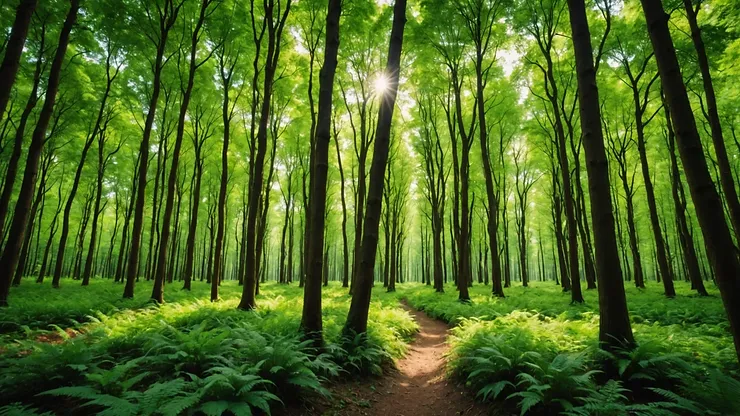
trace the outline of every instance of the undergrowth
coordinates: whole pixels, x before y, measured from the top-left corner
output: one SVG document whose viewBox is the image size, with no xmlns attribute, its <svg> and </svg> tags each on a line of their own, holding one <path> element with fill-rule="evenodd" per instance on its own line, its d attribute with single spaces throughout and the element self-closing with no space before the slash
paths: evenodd
<svg viewBox="0 0 740 416">
<path fill-rule="evenodd" d="M 438 294 L 415 285 L 404 287 L 399 294 L 411 304 L 434 317 L 454 324 L 449 361 L 449 372 L 472 389 L 480 400 L 499 402 L 520 414 L 551 415 L 740 415 L 740 382 L 735 378 L 740 375 L 725 313 L 717 297 L 702 298 L 693 296 L 678 283 L 679 296 L 675 299 L 664 299 L 657 287 L 642 291 L 628 287 L 628 306 L 637 344 L 636 348 L 621 348 L 607 353 L 598 347 L 598 305 L 595 291 L 586 292 L 586 304 L 568 306 L 568 296 L 552 284 L 536 283 L 531 288 L 509 288 L 505 299 L 491 298 L 489 287 L 477 286 L 472 289 L 472 304 L 457 302 L 455 293 Z"/>
<path fill-rule="evenodd" d="M 5 403 L 13 403 L 0 409 L 1 415 L 68 412 L 73 409 L 74 414 L 126 415 L 235 414 L 269 413 L 274 408 L 290 401 L 329 395 L 324 382 L 335 378 L 381 372 L 383 365 L 404 354 L 407 342 L 418 329 L 410 315 L 399 307 L 396 298 L 379 293 L 373 300 L 367 339 L 354 343 L 341 339 L 340 334 L 349 303 L 346 290 L 332 286 L 324 291 L 324 319 L 326 346 L 323 351 L 315 351 L 298 334 L 302 304 L 301 289 L 268 283 L 262 287 L 257 310 L 249 312 L 235 310 L 241 290 L 235 283 L 225 282 L 221 288 L 222 300 L 215 303 L 204 301 L 208 288 L 194 287 L 193 293 L 183 293 L 178 289 L 170 289 L 167 303 L 157 306 L 140 301 L 109 307 L 116 302 L 107 297 L 111 291 L 107 284 L 120 296 L 120 286 L 107 282 L 97 282 L 88 288 L 64 287 L 58 292 L 34 290 L 24 294 L 19 290 L 13 306 L 3 311 L 4 319 L 14 319 L 26 326 L 26 331 L 11 342 L 11 334 L 4 336 L 0 361 L 0 389 Z M 86 304 L 76 305 L 71 297 L 92 297 L 99 294 L 101 309 Z M 67 308 L 75 310 L 51 314 L 44 311 Z M 143 283 L 137 290 L 141 298 L 148 290 Z M 66 320 L 72 315 L 84 317 L 73 321 Z M 66 298 L 57 294 L 67 290 Z M 31 310 L 20 311 L 21 304 Z"/>
</svg>

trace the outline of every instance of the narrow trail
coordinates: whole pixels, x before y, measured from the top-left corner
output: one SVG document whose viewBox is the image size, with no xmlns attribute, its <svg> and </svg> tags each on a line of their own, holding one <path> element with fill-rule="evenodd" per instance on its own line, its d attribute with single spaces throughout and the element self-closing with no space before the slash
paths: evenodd
<svg viewBox="0 0 740 416">
<path fill-rule="evenodd" d="M 348 415 L 383 416 L 443 416 L 454 415 L 477 416 L 505 414 L 474 400 L 474 393 L 465 389 L 446 377 L 444 354 L 450 349 L 446 342 L 450 327 L 442 322 L 432 319 L 425 314 L 404 305 L 420 326 L 420 331 L 410 345 L 407 355 L 397 362 L 397 369 L 388 369 L 381 378 L 352 382 L 334 386 L 331 390 L 334 397 L 332 402 L 312 409 L 303 409 L 290 415 L 332 415 L 341 416 Z"/>
</svg>

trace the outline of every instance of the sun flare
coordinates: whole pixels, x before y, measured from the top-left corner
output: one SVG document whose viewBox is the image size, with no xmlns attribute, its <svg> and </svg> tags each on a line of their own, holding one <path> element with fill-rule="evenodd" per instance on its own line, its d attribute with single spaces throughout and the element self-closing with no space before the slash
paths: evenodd
<svg viewBox="0 0 740 416">
<path fill-rule="evenodd" d="M 389 89 L 390 83 L 388 77 L 384 74 L 379 74 L 374 81 L 374 85 L 375 93 L 379 95 L 383 94 L 383 93 Z"/>
</svg>

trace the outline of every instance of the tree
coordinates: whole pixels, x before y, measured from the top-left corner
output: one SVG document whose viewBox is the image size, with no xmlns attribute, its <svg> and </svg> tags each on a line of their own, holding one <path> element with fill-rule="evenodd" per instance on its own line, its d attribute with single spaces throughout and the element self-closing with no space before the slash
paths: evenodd
<svg viewBox="0 0 740 416">
<path fill-rule="evenodd" d="M 339 22 L 342 7 L 341 0 L 329 0 L 326 22 L 326 35 L 324 61 L 320 74 L 320 85 L 314 154 L 313 176 L 311 181 L 310 212 L 308 226 L 312 231 L 307 243 L 308 257 L 301 329 L 307 337 L 313 340 L 314 346 L 321 347 L 323 343 L 321 311 L 321 277 L 323 272 L 324 250 L 324 236 L 326 209 L 326 196 L 329 148 L 331 137 L 333 87 L 337 64 L 337 57 L 339 46 Z"/>
<path fill-rule="evenodd" d="M 0 195 L 0 240 L 4 235 L 4 229 L 10 201 L 12 195 L 22 150 L 26 127 L 31 116 L 39 100 L 39 88 L 41 81 L 42 75 L 48 62 L 44 57 L 46 50 L 47 19 L 43 18 L 40 23 L 38 44 L 31 89 L 27 102 L 17 123 L 13 144 L 13 149 L 7 164 L 2 192 Z M 0 120 L 3 118 L 4 111 L 0 113 Z M 3 81 L 9 78 L 3 77 Z M 8 118 L 5 120 L 12 120 Z"/>
<path fill-rule="evenodd" d="M 634 342 L 628 313 L 621 268 L 615 235 L 608 167 L 601 123 L 600 104 L 591 44 L 591 39 L 584 0 L 568 0 L 573 42 L 575 52 L 581 124 L 591 199 L 591 210 L 595 241 L 600 315 L 601 313 L 599 339 L 603 347 L 608 348 L 618 347 L 624 343 L 630 344 Z"/>
<path fill-rule="evenodd" d="M 665 134 L 668 147 L 671 164 L 671 188 L 676 216 L 676 222 L 680 244 L 685 259 L 687 272 L 693 289 L 695 289 L 700 296 L 708 296 L 702 277 L 692 233 L 689 228 L 689 222 L 686 216 L 687 204 L 676 153 L 675 136 L 670 118 L 670 111 L 666 105 L 663 106 L 666 118 L 666 132 Z"/>
<path fill-rule="evenodd" d="M 546 98 L 541 99 L 550 104 L 552 113 L 552 122 L 555 131 L 557 158 L 562 179 L 562 188 L 567 228 L 568 256 L 569 276 L 562 276 L 561 279 L 569 279 L 572 303 L 583 303 L 583 298 L 581 290 L 578 254 L 578 231 L 574 203 L 575 199 L 571 181 L 564 129 L 560 103 L 561 97 L 556 79 L 553 58 L 553 46 L 555 37 L 558 32 L 565 6 L 560 0 L 538 0 L 535 4 L 531 4 L 525 11 L 531 15 L 525 26 L 525 31 L 535 38 L 539 52 L 545 60 L 544 64 L 534 59 L 526 58 L 528 62 L 539 69 L 544 80 Z"/>
<path fill-rule="evenodd" d="M 717 105 L 717 101 L 706 49 L 700 28 L 697 21 L 697 17 L 702 7 L 703 0 L 683 0 L 684 7 L 691 32 L 691 38 L 696 51 L 705 94 L 706 108 L 702 104 L 702 110 L 709 122 L 712 141 L 716 156 L 716 161 L 719 171 L 719 179 L 724 195 L 732 225 L 733 225 L 736 242 L 740 243 L 740 200 L 737 193 L 731 165 L 729 160 Z"/>
<path fill-rule="evenodd" d="M 382 203 L 385 172 L 389 153 L 391 126 L 399 83 L 404 29 L 406 22 L 406 0 L 396 0 L 393 7 L 393 21 L 390 40 L 387 64 L 384 73 L 388 81 L 388 88 L 381 97 L 381 104 L 379 110 L 371 167 L 367 202 L 363 233 L 363 238 L 357 279 L 356 290 L 353 295 L 346 323 L 343 332 L 347 335 L 366 333 L 378 240 L 378 233 Z"/>
<path fill-rule="evenodd" d="M 529 281 L 528 258 L 527 250 L 529 243 L 529 231 L 527 223 L 527 211 L 529 203 L 529 193 L 539 178 L 529 162 L 529 153 L 527 148 L 523 144 L 515 145 L 513 150 L 515 186 L 516 195 L 518 206 L 515 217 L 516 222 L 519 247 L 519 268 L 521 277 L 522 285 L 526 287 Z"/>
<path fill-rule="evenodd" d="M 494 188 L 494 179 L 488 145 L 487 112 L 489 108 L 486 104 L 485 91 L 488 82 L 491 69 L 496 62 L 496 56 L 501 38 L 495 31 L 495 27 L 499 19 L 499 15 L 504 7 L 504 0 L 459 0 L 454 4 L 458 12 L 462 17 L 475 48 L 475 56 L 474 60 L 476 81 L 476 99 L 479 124 L 478 128 L 481 156 L 486 185 L 487 207 L 487 229 L 491 255 L 492 267 L 493 295 L 500 297 L 504 296 L 501 284 L 501 274 L 498 241 L 498 203 Z M 492 48 L 494 56 L 491 60 L 488 56 Z"/>
<path fill-rule="evenodd" d="M 684 170 L 706 245 L 709 257 L 729 320 L 736 351 L 740 360 L 740 302 L 736 299 L 740 289 L 740 265 L 735 254 L 735 247 L 727 224 L 724 217 L 723 206 L 708 170 L 694 116 L 683 79 L 668 25 L 668 15 L 664 12 L 662 0 L 641 0 L 663 87 L 667 103 L 671 110 L 671 118 Z"/>
<path fill-rule="evenodd" d="M 417 98 L 416 102 L 422 124 L 422 133 L 420 138 L 425 176 L 425 196 L 429 203 L 431 211 L 431 220 L 433 276 L 435 292 L 444 293 L 444 268 L 443 261 L 444 255 L 442 247 L 442 236 L 444 232 L 444 221 L 446 186 L 449 170 L 445 165 L 445 159 L 446 153 L 442 147 L 439 131 L 437 126 L 438 110 L 437 98 L 431 93 L 426 93 Z M 501 287 L 499 292 L 504 293 Z M 501 284 L 500 278 L 498 284 Z"/>
<path fill-rule="evenodd" d="M 18 195 L 10 231 L 14 238 L 7 243 L 0 258 L 0 307 L 8 306 L 8 296 L 11 280 L 18 266 L 19 256 L 29 217 L 29 211 L 36 182 L 40 159 L 49 123 L 52 117 L 67 48 L 69 44 L 71 31 L 75 25 L 80 4 L 80 0 L 70 0 L 70 7 L 61 30 L 57 47 L 50 69 L 47 84 L 44 103 L 38 117 L 36 126 L 33 132 L 27 156 L 25 169 L 20 191 Z"/>
<path fill-rule="evenodd" d="M 0 64 L 0 121 L 4 119 L 7 106 L 20 64 L 20 60 L 24 47 L 30 24 L 36 8 L 38 0 L 21 0 L 16 9 L 16 14 L 4 52 L 3 60 Z"/>
<path fill-rule="evenodd" d="M 180 87 L 182 96 L 177 126 L 177 130 L 168 179 L 164 215 L 162 221 L 162 230 L 159 245 L 159 251 L 156 262 L 156 272 L 154 278 L 154 284 L 151 298 L 159 303 L 163 303 L 163 291 L 165 272 L 168 263 L 166 259 L 169 241 L 170 229 L 179 161 L 184 134 L 187 113 L 193 90 L 196 71 L 211 58 L 213 51 L 209 52 L 200 62 L 196 56 L 201 37 L 201 31 L 206 20 L 214 11 L 218 4 L 213 0 L 201 0 L 198 16 L 194 21 L 194 26 L 191 32 L 191 40 L 189 52 L 189 61 L 187 80 L 184 86 L 181 78 Z M 215 7 L 210 6 L 216 3 Z"/>
<path fill-rule="evenodd" d="M 662 277 L 666 297 L 675 297 L 675 291 L 673 287 L 673 279 L 666 253 L 666 245 L 658 214 L 654 188 L 647 155 L 647 142 L 645 129 L 659 111 L 657 110 L 646 118 L 648 106 L 651 102 L 650 92 L 653 85 L 658 80 L 658 74 L 644 80 L 654 53 L 644 51 L 641 44 L 637 44 L 640 58 L 636 61 L 640 68 L 635 72 L 632 67 L 630 58 L 632 51 L 628 50 L 626 43 L 619 39 L 618 57 L 628 79 L 622 81 L 631 88 L 634 106 L 635 128 L 637 136 L 637 146 L 640 157 L 641 169 L 646 192 L 652 230 L 656 246 L 656 254 L 659 270 Z"/>
<path fill-rule="evenodd" d="M 223 130 L 222 158 L 218 202 L 218 223 L 216 236 L 215 259 L 216 270 L 220 270 L 221 262 L 223 257 L 222 250 L 224 243 L 224 231 L 226 220 L 226 202 L 229 173 L 228 156 L 231 137 L 231 123 L 243 88 L 239 89 L 232 103 L 230 95 L 230 91 L 234 84 L 235 73 L 240 57 L 241 49 L 235 45 L 234 38 L 228 39 L 231 34 L 227 32 L 224 36 L 221 49 L 217 50 L 218 67 L 223 93 L 222 116 Z M 217 271 L 215 282 L 211 281 L 211 302 L 218 299 L 218 281 L 221 276 Z"/>
<path fill-rule="evenodd" d="M 245 250 L 246 255 L 245 264 L 245 273 L 242 297 L 238 309 L 249 310 L 256 308 L 255 295 L 257 273 L 257 237 L 256 233 L 257 217 L 260 212 L 261 198 L 263 186 L 264 161 L 267 150 L 267 139 L 273 86 L 282 44 L 282 35 L 285 24 L 290 11 L 291 0 L 287 0 L 284 4 L 279 0 L 266 0 L 264 4 L 264 16 L 261 28 L 261 34 L 267 29 L 267 49 L 265 57 L 263 85 L 262 89 L 258 128 L 256 138 L 256 152 L 250 177 L 249 196 Z M 254 8 L 254 0 L 252 0 L 250 8 L 255 44 L 261 43 L 262 39 L 257 33 L 256 26 L 257 17 Z M 255 70 L 259 54 L 259 48 L 255 60 Z M 257 90 L 257 85 L 253 85 L 253 90 Z"/>
<path fill-rule="evenodd" d="M 153 75 L 152 91 L 149 100 L 148 110 L 143 130 L 143 135 L 139 149 L 139 155 L 137 181 L 134 209 L 134 219 L 126 270 L 126 282 L 123 295 L 124 298 L 134 298 L 134 284 L 139 272 L 139 264 L 141 237 L 143 225 L 143 214 L 146 195 L 147 171 L 150 147 L 150 140 L 160 94 L 162 89 L 162 71 L 169 57 L 165 61 L 165 53 L 168 38 L 184 2 L 175 3 L 175 0 L 163 0 L 163 4 L 157 0 L 153 6 L 147 1 L 143 0 L 143 5 L 150 31 L 144 34 L 156 49 L 154 60 L 150 62 Z"/>
<path fill-rule="evenodd" d="M 105 203 L 101 208 L 101 201 L 103 197 L 103 183 L 106 169 L 111 160 L 120 150 L 123 144 L 122 140 L 112 151 L 105 153 L 105 146 L 110 138 L 111 132 L 108 131 L 108 124 L 115 115 L 112 108 L 106 116 L 97 138 L 97 158 L 98 162 L 95 186 L 95 199 L 92 212 L 93 218 L 91 235 L 82 278 L 82 285 L 87 286 L 93 271 L 93 266 L 95 253 L 98 242 L 98 223 L 101 214 L 105 209 Z"/>
</svg>

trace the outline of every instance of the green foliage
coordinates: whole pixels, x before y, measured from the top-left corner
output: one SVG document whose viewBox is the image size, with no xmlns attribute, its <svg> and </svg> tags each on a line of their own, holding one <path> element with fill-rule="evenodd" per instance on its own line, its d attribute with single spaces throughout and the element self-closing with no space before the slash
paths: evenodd
<svg viewBox="0 0 740 416">
<path fill-rule="evenodd" d="M 381 375 L 383 371 L 381 364 L 390 362 L 392 358 L 391 354 L 383 349 L 378 345 L 370 342 L 365 334 L 355 334 L 352 336 L 343 336 L 338 345 L 333 346 L 330 353 L 334 360 L 343 367 L 354 373 L 361 375 Z"/>
<path fill-rule="evenodd" d="M 374 302 L 371 313 L 375 318 L 370 324 L 369 335 L 354 345 L 338 336 L 347 308 L 344 291 L 338 287 L 326 288 L 326 346 L 324 351 L 314 351 L 308 341 L 301 340 L 298 325 L 301 306 L 298 288 L 266 284 L 261 287 L 261 308 L 252 312 L 242 312 L 235 309 L 240 286 L 226 282 L 221 285 L 222 302 L 214 303 L 190 300 L 208 290 L 206 286 L 194 287 L 193 292 L 165 305 L 114 311 L 109 316 L 99 312 L 94 319 L 74 325 L 80 331 L 73 338 L 60 328 L 56 331 L 29 330 L 27 339 L 4 344 L 6 350 L 0 360 L 0 388 L 9 402 L 19 404 L 3 408 L 9 415 L 24 409 L 58 410 L 48 396 L 66 397 L 65 405 L 79 410 L 104 415 L 253 414 L 269 413 L 272 408 L 290 400 L 304 400 L 315 395 L 328 396 L 325 381 L 339 377 L 381 372 L 383 367 L 405 351 L 405 342 L 418 328 L 408 313 L 402 310 L 392 296 Z M 68 301 L 56 296 L 48 302 L 53 306 L 66 306 Z M 107 291 L 99 282 L 86 289 L 95 291 L 100 287 L 103 300 Z M 44 298 L 35 298 L 29 305 L 44 303 Z M 71 286 L 59 291 L 79 291 Z M 10 314 L 16 310 L 13 306 L 4 312 Z M 40 292 L 31 292 L 31 296 L 43 296 Z M 58 335 L 48 342 L 51 333 Z"/>
<path fill-rule="evenodd" d="M 594 370 L 587 371 L 585 364 L 585 354 L 559 354 L 550 361 L 540 364 L 533 362 L 526 363 L 530 371 L 521 373 L 517 375 L 519 391 L 510 395 L 507 399 L 515 398 L 520 400 L 519 405 L 522 415 L 536 406 L 540 406 L 550 409 L 561 409 L 566 410 L 572 408 L 578 399 L 594 387 L 593 376 L 598 372 Z"/>
<path fill-rule="evenodd" d="M 740 381 L 734 378 L 715 370 L 710 370 L 704 380 L 698 378 L 697 383 L 692 383 L 691 380 L 686 380 L 683 392 L 684 395 L 704 405 L 707 409 L 722 415 L 740 414 Z"/>
<path fill-rule="evenodd" d="M 649 389 L 662 387 L 673 388 L 694 371 L 690 364 L 686 361 L 682 355 L 669 352 L 669 347 L 654 340 L 633 346 L 624 346 L 612 352 L 598 350 L 598 354 L 605 356 L 607 365 L 616 367 L 618 378 L 631 390 L 635 392 L 643 392 Z"/>
<path fill-rule="evenodd" d="M 432 315 L 457 324 L 452 333 L 449 366 L 452 375 L 465 381 L 481 400 L 494 400 L 518 407 L 520 414 L 611 415 L 683 415 L 736 414 L 740 382 L 728 375 L 738 372 L 734 355 L 722 355 L 732 344 L 728 333 L 718 329 L 723 313 L 717 299 L 690 297 L 679 300 L 690 308 L 659 318 L 658 314 L 678 302 L 664 299 L 656 290 L 628 290 L 628 301 L 638 344 L 607 352 L 598 348 L 598 316 L 593 292 L 586 292 L 586 305 L 566 306 L 568 294 L 562 294 L 557 287 L 535 283 L 529 288 L 509 288 L 505 299 L 491 298 L 486 286 L 473 287 L 471 305 L 457 303 L 455 294 L 439 294 L 415 288 L 403 288 L 400 293 L 408 302 Z M 699 324 L 704 319 L 717 325 Z M 650 315 L 651 322 L 642 317 Z M 677 285 L 680 294 L 683 287 Z"/>
<path fill-rule="evenodd" d="M 18 403 L 11 404 L 0 407 L 0 415 L 5 416 L 50 416 L 54 414 L 50 412 L 45 412 L 41 413 L 32 407 Z"/>
</svg>

